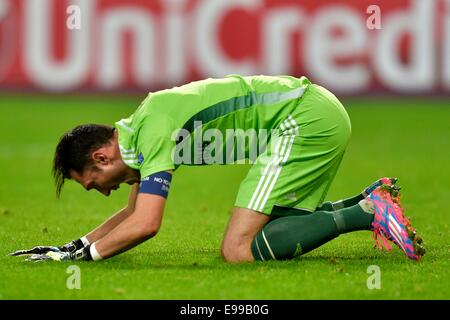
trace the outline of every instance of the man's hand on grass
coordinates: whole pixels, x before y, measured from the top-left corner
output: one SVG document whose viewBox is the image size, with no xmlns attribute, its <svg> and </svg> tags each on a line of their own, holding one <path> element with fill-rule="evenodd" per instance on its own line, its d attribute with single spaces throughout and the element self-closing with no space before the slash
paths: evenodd
<svg viewBox="0 0 450 320">
<path fill-rule="evenodd" d="M 45 254 L 49 252 L 61 251 L 62 250 L 58 247 L 52 246 L 37 246 L 30 249 L 20 250 L 14 252 L 9 255 L 14 256 L 21 256 L 26 255 L 41 254 Z"/>
<path fill-rule="evenodd" d="M 29 256 L 25 261 L 36 261 L 34 262 L 50 260 L 56 261 L 79 260 L 86 260 L 86 250 L 83 250 L 86 248 L 81 240 L 77 239 L 66 244 L 58 247 L 54 246 L 37 246 L 30 249 L 16 251 L 10 254 L 12 256 Z"/>
<path fill-rule="evenodd" d="M 27 261 L 31 261 L 36 262 L 52 260 L 53 261 L 61 261 L 74 260 L 74 258 L 71 253 L 58 250 L 59 251 L 49 251 L 45 253 L 41 254 L 33 254 L 26 259 L 24 260 Z"/>
</svg>

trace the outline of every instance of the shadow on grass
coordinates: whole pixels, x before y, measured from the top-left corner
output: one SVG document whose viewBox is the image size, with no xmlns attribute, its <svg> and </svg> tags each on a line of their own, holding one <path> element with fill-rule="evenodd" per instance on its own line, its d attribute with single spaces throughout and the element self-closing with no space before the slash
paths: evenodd
<svg viewBox="0 0 450 320">
<path fill-rule="evenodd" d="M 188 252 L 181 250 L 159 250 L 155 252 L 149 252 L 145 250 L 137 250 L 97 263 L 81 261 L 53 262 L 25 262 L 22 258 L 12 257 L 8 267 L 15 268 L 19 267 L 32 269 L 41 268 L 45 269 L 57 267 L 66 268 L 70 265 L 76 264 L 84 269 L 93 270 L 99 269 L 113 271 L 152 270 L 159 271 L 163 270 L 193 272 L 199 271 L 206 272 L 213 270 L 235 272 L 243 271 L 280 270 L 288 270 L 293 268 L 312 269 L 323 266 L 356 265 L 384 265 L 388 264 L 392 267 L 403 265 L 410 261 L 399 253 L 391 253 L 368 250 L 346 250 L 341 253 L 328 254 L 320 249 L 291 260 L 235 263 L 228 263 L 223 260 L 218 250 L 209 248 L 200 248 Z M 13 263 L 14 259 L 21 259 L 19 264 Z"/>
<path fill-rule="evenodd" d="M 145 256 L 130 253 L 125 255 L 115 257 L 110 260 L 101 262 L 102 268 L 112 270 L 152 270 L 185 271 L 209 271 L 213 270 L 220 271 L 248 271 L 265 269 L 266 270 L 279 270 L 297 268 L 315 268 L 322 265 L 325 266 L 353 263 L 358 265 L 387 264 L 396 265 L 404 264 L 407 259 L 399 255 L 393 255 L 384 253 L 380 254 L 375 252 L 360 252 L 336 254 L 332 255 L 313 253 L 309 254 L 290 260 L 257 262 L 231 263 L 225 262 L 216 250 L 208 250 L 203 249 L 192 251 L 188 254 L 175 250 L 152 253 Z M 89 267 L 95 268 L 97 265 L 90 263 Z"/>
</svg>

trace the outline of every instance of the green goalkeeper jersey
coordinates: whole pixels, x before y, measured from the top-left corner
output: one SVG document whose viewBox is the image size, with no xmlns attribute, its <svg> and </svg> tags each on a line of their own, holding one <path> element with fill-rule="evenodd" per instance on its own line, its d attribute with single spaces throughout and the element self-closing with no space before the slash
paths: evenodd
<svg viewBox="0 0 450 320">
<path fill-rule="evenodd" d="M 264 138 L 269 140 L 273 129 L 283 125 L 281 122 L 297 107 L 304 92 L 311 83 L 306 77 L 297 78 L 289 76 L 247 76 L 231 75 L 221 79 L 206 79 L 170 89 L 149 93 L 135 112 L 129 117 L 114 123 L 118 131 L 120 152 L 123 160 L 129 167 L 140 171 L 141 177 L 145 177 L 157 172 L 176 169 L 180 164 L 193 165 L 216 163 L 231 163 L 244 158 L 248 158 L 251 151 L 248 146 L 252 138 L 261 139 L 261 137 L 248 136 L 247 143 L 243 148 L 243 152 L 239 152 L 236 131 L 245 132 L 251 130 L 264 133 Z M 263 143 L 258 145 L 256 156 L 264 150 Z M 226 149 L 226 144 L 234 146 L 230 149 Z M 211 157 L 217 161 L 210 161 Z"/>
</svg>

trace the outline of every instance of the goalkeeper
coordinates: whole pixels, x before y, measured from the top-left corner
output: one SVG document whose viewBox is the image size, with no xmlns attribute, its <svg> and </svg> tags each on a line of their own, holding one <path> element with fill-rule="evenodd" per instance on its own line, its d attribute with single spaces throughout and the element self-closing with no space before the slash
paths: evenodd
<svg viewBox="0 0 450 320">
<path fill-rule="evenodd" d="M 230 140 L 226 138 L 229 130 L 265 132 L 265 147 L 259 148 L 250 170 L 237 191 L 235 206 L 223 238 L 221 254 L 228 263 L 260 260 L 289 259 L 304 254 L 345 233 L 360 230 L 372 230 L 379 248 L 382 244 L 390 251 L 392 241 L 412 260 L 419 260 L 424 253 L 422 241 L 402 211 L 394 178 L 381 178 L 355 197 L 336 202 L 323 202 L 339 167 L 349 140 L 351 131 L 350 119 L 341 103 L 331 92 L 304 77 L 278 76 L 248 76 L 231 75 L 222 79 L 208 79 L 149 94 L 131 117 L 116 122 L 114 126 L 91 124 L 78 126 L 63 135 L 56 148 L 53 170 L 58 197 L 66 179 L 75 180 L 87 190 L 95 189 L 107 196 L 124 182 L 132 186 L 127 206 L 85 236 L 59 247 L 38 246 L 31 249 L 15 251 L 12 255 L 28 255 L 31 261 L 54 260 L 100 260 L 109 258 L 132 248 L 156 235 L 160 228 L 173 174 L 180 165 L 235 164 L 251 157 L 251 138 L 243 148 L 243 152 L 227 146 Z M 213 138 L 205 136 L 211 131 L 215 133 Z"/>
</svg>

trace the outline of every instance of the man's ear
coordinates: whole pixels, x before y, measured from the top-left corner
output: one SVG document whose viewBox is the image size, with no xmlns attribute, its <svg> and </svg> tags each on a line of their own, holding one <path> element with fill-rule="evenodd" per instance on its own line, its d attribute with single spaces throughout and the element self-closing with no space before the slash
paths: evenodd
<svg viewBox="0 0 450 320">
<path fill-rule="evenodd" d="M 93 152 L 91 157 L 95 164 L 100 164 L 105 165 L 109 163 L 110 161 L 109 157 L 100 149 Z"/>
</svg>

